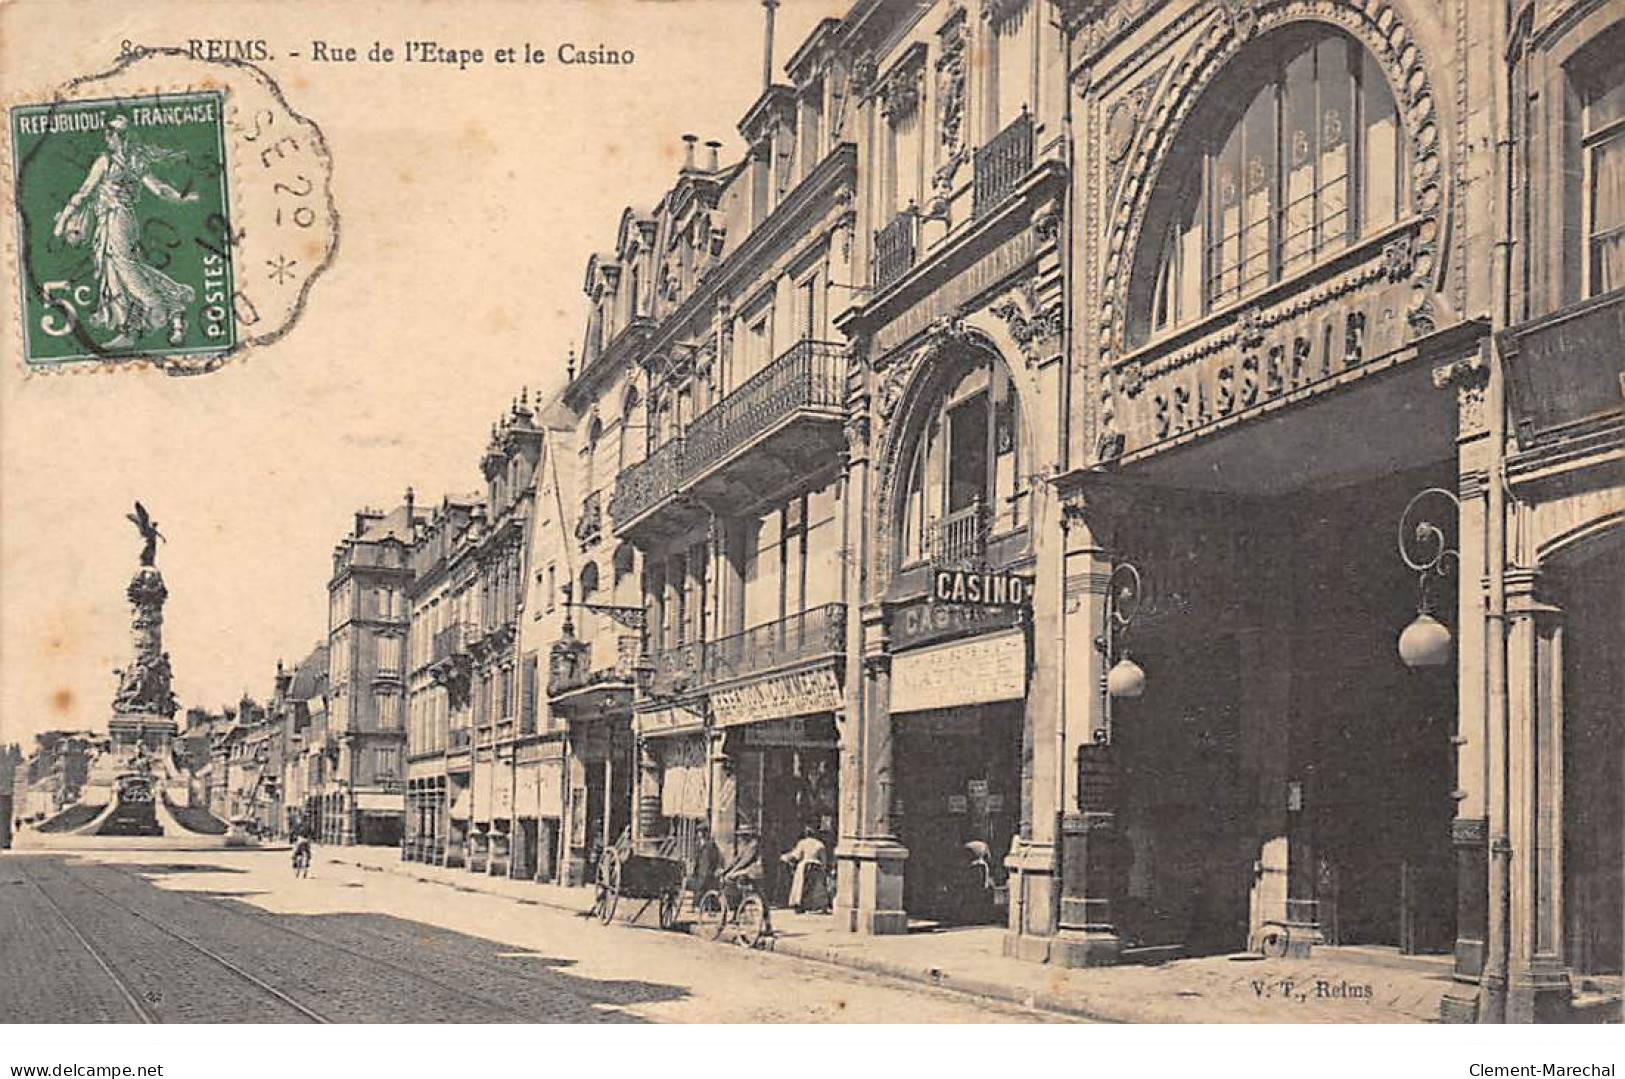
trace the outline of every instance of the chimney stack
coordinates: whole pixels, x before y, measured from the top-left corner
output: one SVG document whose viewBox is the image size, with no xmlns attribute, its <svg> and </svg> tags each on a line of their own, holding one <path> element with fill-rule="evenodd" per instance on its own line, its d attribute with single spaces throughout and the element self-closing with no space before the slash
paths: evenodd
<svg viewBox="0 0 1625 1079">
<path fill-rule="evenodd" d="M 695 166 L 695 145 L 697 141 L 697 136 L 690 134 L 684 134 L 681 139 L 685 144 L 685 149 L 684 170 L 692 170 Z"/>
<path fill-rule="evenodd" d="M 705 146 L 708 152 L 708 170 L 713 173 L 719 171 L 720 165 L 719 153 L 721 141 L 713 139 L 705 142 Z"/>
<path fill-rule="evenodd" d="M 772 85 L 773 77 L 773 45 L 775 12 L 780 0 L 762 0 L 765 16 L 763 64 L 763 87 L 764 91 Z"/>
</svg>

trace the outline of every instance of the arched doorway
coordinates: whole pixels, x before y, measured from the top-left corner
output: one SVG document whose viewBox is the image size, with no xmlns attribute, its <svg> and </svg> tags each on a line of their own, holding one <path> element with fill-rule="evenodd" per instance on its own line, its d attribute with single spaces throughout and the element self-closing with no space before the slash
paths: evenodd
<svg viewBox="0 0 1625 1079">
<path fill-rule="evenodd" d="M 1019 610 L 936 593 L 939 574 L 995 575 L 1032 573 L 1030 494 L 1024 474 L 1032 453 L 1011 371 L 997 351 L 976 335 L 943 343 L 911 390 L 902 410 L 882 526 L 886 534 L 884 575 L 892 655 L 890 699 L 894 753 L 893 824 L 909 855 L 904 867 L 903 904 L 910 917 L 956 924 L 1004 923 L 1004 862 L 1021 824 L 1027 654 Z"/>
</svg>

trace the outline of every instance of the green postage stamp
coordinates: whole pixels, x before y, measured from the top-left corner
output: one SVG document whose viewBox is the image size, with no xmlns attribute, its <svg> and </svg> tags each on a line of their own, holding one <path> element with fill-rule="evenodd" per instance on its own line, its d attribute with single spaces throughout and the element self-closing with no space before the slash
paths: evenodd
<svg viewBox="0 0 1625 1079">
<path fill-rule="evenodd" d="M 138 356 L 199 356 L 230 352 L 237 345 L 223 94 L 217 91 L 190 92 L 18 106 L 9 111 L 25 360 L 33 367 Z"/>
</svg>

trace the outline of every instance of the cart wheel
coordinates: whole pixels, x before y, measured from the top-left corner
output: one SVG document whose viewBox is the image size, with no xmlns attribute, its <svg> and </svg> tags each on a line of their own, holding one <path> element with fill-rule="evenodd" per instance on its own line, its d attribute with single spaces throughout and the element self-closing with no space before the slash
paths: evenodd
<svg viewBox="0 0 1625 1079">
<path fill-rule="evenodd" d="M 758 946 L 766 934 L 767 918 L 766 905 L 760 896 L 753 894 L 744 897 L 741 901 L 734 919 L 737 930 L 737 941 L 744 946 L 753 949 Z"/>
<path fill-rule="evenodd" d="M 706 935 L 713 940 L 720 938 L 727 919 L 727 911 L 726 904 L 720 892 L 716 890 L 709 890 L 702 895 L 696 905 L 699 923 Z"/>
<path fill-rule="evenodd" d="M 669 930 L 673 929 L 677 926 L 680 901 L 680 893 L 668 892 L 661 896 L 659 906 L 659 924 L 662 929 Z"/>
<path fill-rule="evenodd" d="M 598 915 L 601 923 L 608 925 L 613 919 L 618 903 L 621 885 L 621 863 L 618 855 L 612 848 L 601 854 L 598 872 L 599 893 Z"/>
</svg>

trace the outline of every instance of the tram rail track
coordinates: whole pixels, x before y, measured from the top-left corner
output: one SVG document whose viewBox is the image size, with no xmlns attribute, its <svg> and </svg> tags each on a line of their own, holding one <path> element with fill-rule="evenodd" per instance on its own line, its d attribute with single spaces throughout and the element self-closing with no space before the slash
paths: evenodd
<svg viewBox="0 0 1625 1079">
<path fill-rule="evenodd" d="M 27 870 L 22 873 L 60 920 L 64 926 L 114 985 L 139 1022 L 151 1025 L 160 1021 L 155 1014 L 132 989 L 125 979 L 116 972 L 101 953 L 97 950 L 51 894 Z"/>
<path fill-rule="evenodd" d="M 298 939 L 330 952 L 335 951 L 431 987 L 440 992 L 478 1005 L 489 1013 L 500 1013 L 522 1023 L 537 1022 L 537 1018 L 508 1004 L 428 974 L 422 971 L 379 955 L 351 947 L 333 939 L 299 930 L 268 914 L 255 912 L 237 905 L 210 902 L 202 896 L 183 891 L 165 893 L 218 913 L 225 912 L 232 916 Z M 147 883 L 139 875 L 111 864 L 99 867 L 135 883 Z M 86 889 L 107 897 L 106 892 L 87 884 Z M 392 943 L 387 938 L 374 934 L 381 943 Z"/>
<path fill-rule="evenodd" d="M 306 1020 L 319 1024 L 329 1024 L 332 1020 L 209 948 L 87 882 L 83 876 L 63 872 L 62 876 L 74 886 L 82 888 L 127 915 L 151 927 L 161 934 L 182 944 L 194 954 L 229 972 L 242 982 L 277 1001 Z M 25 874 L 75 937 L 113 981 L 142 1022 L 155 1023 L 165 1021 L 142 997 L 90 942 L 79 927 L 35 874 L 25 869 Z"/>
</svg>

